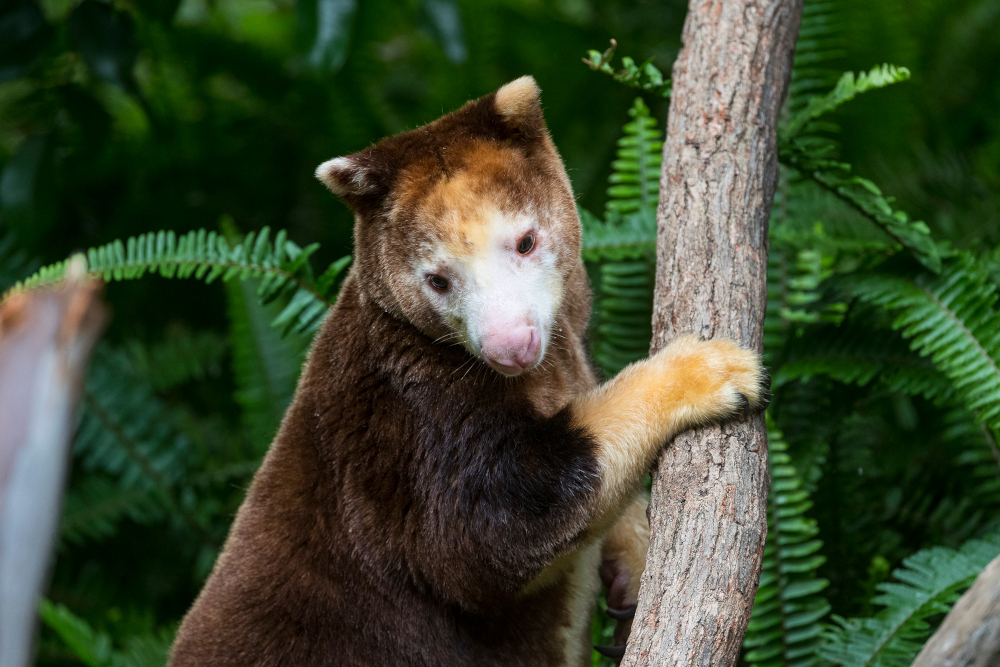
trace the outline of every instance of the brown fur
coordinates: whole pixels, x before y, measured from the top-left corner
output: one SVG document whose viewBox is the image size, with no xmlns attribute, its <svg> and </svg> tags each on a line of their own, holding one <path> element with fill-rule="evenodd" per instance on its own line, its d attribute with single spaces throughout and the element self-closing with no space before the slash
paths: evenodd
<svg viewBox="0 0 1000 667">
<path fill-rule="evenodd" d="M 356 212 L 356 262 L 338 300 L 313 346 L 292 405 L 241 509 L 213 572 L 180 629 L 169 663 L 175 667 L 202 665 L 589 665 L 589 619 L 602 540 L 612 526 L 608 555 L 631 575 L 622 599 L 634 597 L 646 546 L 642 511 L 627 511 L 656 452 L 677 430 L 732 414 L 740 393 L 757 403 L 761 376 L 757 358 L 729 343 L 683 340 L 598 389 L 583 346 L 591 306 L 580 252 L 580 229 L 566 172 L 544 126 L 533 79 L 519 80 L 415 131 L 393 137 L 357 154 L 325 163 L 316 174 Z M 557 256 L 562 293 L 554 329 L 560 336 L 542 364 L 514 378 L 500 377 L 461 346 L 435 340 L 450 332 L 412 271 L 413 258 L 445 244 L 455 254 L 474 251 L 492 210 L 531 211 L 538 217 L 540 241 Z"/>
</svg>

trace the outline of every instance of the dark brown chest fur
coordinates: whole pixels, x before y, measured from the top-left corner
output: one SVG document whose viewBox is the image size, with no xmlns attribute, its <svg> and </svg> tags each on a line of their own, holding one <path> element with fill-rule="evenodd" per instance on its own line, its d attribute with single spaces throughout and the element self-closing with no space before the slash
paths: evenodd
<svg viewBox="0 0 1000 667">
<path fill-rule="evenodd" d="M 599 481 L 591 440 L 571 429 L 561 405 L 594 382 L 576 340 L 569 341 L 545 374 L 515 379 L 501 378 L 456 345 L 436 344 L 411 326 L 366 303 L 350 280 L 315 345 L 291 409 L 241 508 L 215 570 L 181 628 L 171 665 L 562 665 L 570 583 L 564 579 L 528 595 L 522 591 L 555 557 L 579 547 L 586 527 L 581 509 L 596 491 Z"/>
</svg>

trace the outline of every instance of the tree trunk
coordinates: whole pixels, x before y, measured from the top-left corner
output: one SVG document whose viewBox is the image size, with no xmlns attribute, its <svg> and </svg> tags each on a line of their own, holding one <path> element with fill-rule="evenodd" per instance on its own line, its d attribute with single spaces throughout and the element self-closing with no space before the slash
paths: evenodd
<svg viewBox="0 0 1000 667">
<path fill-rule="evenodd" d="M 803 0 L 691 0 L 683 32 L 684 47 L 673 67 L 673 88 L 661 176 L 652 352 L 684 333 L 697 333 L 707 338 L 728 337 L 760 352 L 766 303 L 767 229 L 777 178 L 776 124 L 787 91 Z M 716 667 L 736 664 L 759 580 L 765 535 L 768 476 L 766 430 L 762 414 L 744 422 L 705 428 L 681 435 L 666 449 L 654 473 L 650 517 L 651 539 L 635 620 L 623 665 L 700 665 Z"/>
<path fill-rule="evenodd" d="M 996 557 L 980 574 L 973 585 L 958 601 L 946 617 L 939 628 L 925 645 L 911 667 L 994 667 L 1000 663 L 1000 557 Z"/>
<path fill-rule="evenodd" d="M 69 457 L 69 442 L 73 424 L 73 416 L 86 362 L 104 322 L 104 309 L 99 300 L 100 282 L 71 280 L 56 289 L 41 289 L 16 295 L 0 305 L 0 505 L 0 667 L 24 667 L 29 664 L 39 599 L 45 582 L 53 539 L 61 513 L 62 488 Z"/>
</svg>

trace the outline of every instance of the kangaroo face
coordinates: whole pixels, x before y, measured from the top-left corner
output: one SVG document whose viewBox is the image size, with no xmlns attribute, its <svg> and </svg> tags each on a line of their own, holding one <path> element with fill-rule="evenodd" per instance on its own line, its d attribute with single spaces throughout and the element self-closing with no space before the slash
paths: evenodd
<svg viewBox="0 0 1000 667">
<path fill-rule="evenodd" d="M 579 262 L 580 226 L 565 170 L 542 124 L 535 83 L 529 79 L 504 95 L 506 87 L 425 127 L 384 141 L 361 153 L 331 160 L 318 167 L 317 175 L 352 206 L 356 214 L 355 241 L 366 264 L 357 268 L 366 292 L 385 309 L 410 322 L 444 344 L 460 344 L 503 376 L 516 376 L 541 364 L 552 342 L 568 275 Z"/>
</svg>

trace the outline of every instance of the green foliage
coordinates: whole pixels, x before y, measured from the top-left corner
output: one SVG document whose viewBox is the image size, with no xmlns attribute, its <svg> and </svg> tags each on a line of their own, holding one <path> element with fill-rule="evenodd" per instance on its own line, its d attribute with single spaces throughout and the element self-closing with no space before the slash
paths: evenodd
<svg viewBox="0 0 1000 667">
<path fill-rule="evenodd" d="M 614 261 L 643 258 L 655 252 L 656 234 L 656 223 L 655 210 L 647 209 L 620 217 L 615 223 L 601 221 L 582 207 L 579 211 L 583 230 L 582 255 L 587 262 Z"/>
<path fill-rule="evenodd" d="M 662 97 L 669 97 L 671 92 L 671 82 L 669 78 L 665 79 L 661 71 L 652 64 L 653 57 L 648 59 L 639 65 L 629 56 L 622 57 L 622 69 L 616 71 L 611 65 L 617 46 L 617 41 L 612 38 L 610 47 L 603 52 L 588 49 L 588 57 L 582 60 L 591 70 L 602 72 L 609 75 L 616 81 L 631 87 L 640 89 Z"/>
<path fill-rule="evenodd" d="M 910 79 L 910 73 L 907 68 L 884 64 L 880 67 L 875 67 L 868 73 L 862 72 L 855 76 L 853 72 L 845 72 L 832 91 L 822 96 L 812 97 L 803 109 L 791 115 L 781 128 L 781 140 L 785 142 L 790 141 L 808 129 L 808 124 L 823 115 L 834 110 L 846 102 L 867 91 L 880 88 Z"/>
<path fill-rule="evenodd" d="M 825 157 L 831 147 L 824 141 L 808 141 L 804 138 L 798 138 L 780 147 L 783 162 L 836 195 L 880 226 L 898 242 L 912 253 L 916 259 L 933 271 L 939 271 L 941 267 L 941 251 L 931 238 L 926 224 L 921 221 L 912 221 L 905 212 L 895 209 L 874 183 L 861 177 L 851 175 L 850 166 Z"/>
<path fill-rule="evenodd" d="M 773 383 L 776 389 L 796 380 L 807 381 L 818 375 L 824 375 L 844 384 L 868 385 L 874 381 L 889 391 L 922 396 L 931 400 L 950 401 L 954 393 L 951 383 L 929 360 L 913 355 L 899 336 L 885 330 L 876 330 L 856 324 L 853 320 L 843 326 L 810 332 L 792 345 L 784 362 L 774 376 Z"/>
<path fill-rule="evenodd" d="M 843 41 L 845 20 L 843 2 L 839 0 L 810 0 L 803 3 L 803 11 L 794 58 L 792 77 L 789 88 L 787 104 L 790 112 L 799 112 L 814 96 L 826 94 L 837 81 L 840 73 L 831 67 L 831 62 L 843 58 L 845 51 Z"/>
<path fill-rule="evenodd" d="M 129 341 L 127 347 L 133 370 L 141 377 L 145 379 L 158 391 L 168 390 L 185 383 L 220 376 L 222 369 L 222 362 L 229 350 L 228 340 L 221 334 L 209 331 L 191 332 L 184 328 L 172 327 L 166 331 L 166 339 L 154 344 L 144 344 L 136 340 Z"/>
<path fill-rule="evenodd" d="M 309 17 L 314 19 L 312 28 L 315 32 L 315 38 L 308 57 L 310 65 L 318 72 L 328 74 L 336 73 L 344 64 L 347 57 L 351 30 L 357 10 L 358 0 L 314 0 L 315 14 L 309 12 Z"/>
<path fill-rule="evenodd" d="M 611 377 L 630 363 L 647 356 L 652 332 L 651 327 L 653 276 L 652 263 L 640 260 L 629 262 L 604 262 L 599 267 L 600 277 L 596 316 L 597 320 L 595 340 L 592 349 L 593 357 L 607 377 Z"/>
<path fill-rule="evenodd" d="M 192 463 L 192 445 L 189 438 L 180 432 L 166 405 L 154 395 L 151 387 L 133 375 L 128 355 L 104 346 L 95 351 L 82 398 L 83 409 L 74 442 L 74 454 L 88 472 L 100 472 L 118 480 L 122 494 L 115 494 L 105 485 L 97 486 L 92 483 L 77 492 L 81 505 L 75 502 L 69 507 L 76 510 L 69 526 L 70 536 L 108 534 L 108 522 L 112 517 L 119 518 L 129 513 L 134 518 L 146 517 L 153 518 L 162 514 L 143 511 L 142 504 L 154 502 L 158 508 L 206 543 L 212 543 L 207 531 L 205 518 L 194 511 L 191 492 L 187 479 Z"/>
<path fill-rule="evenodd" d="M 588 54 L 588 70 L 570 63 L 602 34 L 613 34 L 666 67 L 679 49 L 684 3 L 567 2 L 330 0 L 71 2 L 20 0 L 0 8 L 0 131 L 0 291 L 40 271 L 35 282 L 56 280 L 64 267 L 51 265 L 83 248 L 95 248 L 88 270 L 110 280 L 106 295 L 115 315 L 86 385 L 50 597 L 74 611 L 49 609 L 38 652 L 40 666 L 75 664 L 161 664 L 174 626 L 199 589 L 293 387 L 307 340 L 336 294 L 338 275 L 326 287 L 308 265 L 325 266 L 350 250 L 351 215 L 311 177 L 315 164 L 429 120 L 528 71 L 541 83 L 547 121 L 580 199 L 585 259 L 595 292 L 593 355 L 608 375 L 645 353 L 648 340 L 660 144 L 655 123 L 665 118 L 669 82 L 651 60 L 613 65 L 614 51 Z M 988 331 L 996 307 L 985 281 L 1000 282 L 1000 125 L 996 111 L 1000 24 L 993 0 L 936 0 L 903 6 L 895 0 L 806 0 L 779 147 L 780 179 L 771 221 L 765 354 L 775 380 L 771 414 L 776 483 L 798 480 L 816 521 L 827 562 L 787 575 L 763 582 L 762 593 L 795 580 L 830 581 L 829 587 L 797 602 L 825 598 L 840 615 L 873 625 L 872 593 L 905 558 L 935 545 L 956 548 L 972 536 L 992 533 L 1000 520 L 1000 460 L 986 402 L 969 410 L 989 389 L 968 386 L 960 350 L 983 348 L 970 370 L 995 357 Z M 818 659 L 814 621 L 790 629 L 794 608 L 773 607 L 755 611 L 749 656 L 769 664 L 805 664 Z M 284 229 L 299 245 L 270 241 L 265 252 L 226 225 L 192 267 L 167 257 L 169 235 L 143 235 L 130 265 L 127 238 L 148 229 L 175 229 L 174 246 L 230 214 L 244 230 Z M 964 328 L 969 334 L 940 346 L 920 329 L 916 312 L 941 313 L 912 289 L 934 295 L 958 318 L 931 325 L 945 339 Z M 772 511 L 767 568 L 774 573 L 783 534 Z M 617 148 L 619 117 L 638 89 L 652 109 L 636 104 Z M 597 613 L 594 639 L 606 643 L 609 619 Z M 868 68 L 875 62 L 904 63 L 915 75 L 903 86 L 904 68 Z M 160 278 L 186 273 L 212 286 Z M 602 184 L 611 172 L 611 207 Z M 878 614 L 904 608 L 899 599 Z"/>
<path fill-rule="evenodd" d="M 996 433 L 1000 426 L 1000 314 L 996 310 L 997 288 L 979 262 L 963 252 L 947 264 L 939 276 L 923 275 L 912 278 L 881 274 L 852 276 L 843 280 L 843 286 L 864 301 L 885 308 L 897 314 L 892 324 L 910 343 L 912 348 L 929 359 L 951 382 L 953 388 L 967 409 Z"/>
<path fill-rule="evenodd" d="M 92 627 L 61 604 L 54 604 L 44 598 L 40 603 L 39 610 L 42 620 L 50 627 L 55 630 L 77 658 L 90 667 L 100 667 L 110 663 L 112 652 L 110 637 L 105 633 L 95 631 Z"/>
<path fill-rule="evenodd" d="M 947 612 L 965 589 L 969 587 L 986 565 L 1000 554 L 1000 537 L 993 535 L 981 540 L 970 540 L 957 551 L 939 546 L 920 551 L 904 560 L 903 567 L 892 572 L 896 581 L 880 584 L 874 603 L 887 607 L 870 619 L 846 619 L 834 616 L 837 626 L 829 630 L 822 652 L 823 657 L 835 664 L 856 667 L 908 667 L 930 633 L 929 617 Z"/>
<path fill-rule="evenodd" d="M 827 559 L 818 553 L 822 547 L 817 522 L 806 515 L 813 504 L 800 476 L 787 453 L 788 446 L 780 432 L 769 428 L 768 438 L 771 485 L 768 501 L 768 537 L 765 547 L 760 581 L 744 643 L 746 663 L 754 665 L 807 667 L 819 664 L 816 653 L 823 628 L 820 622 L 830 611 L 830 605 L 821 594 L 829 582 L 817 575 L 817 570 Z"/>
<path fill-rule="evenodd" d="M 223 235 L 203 229 L 178 236 L 172 231 L 142 234 L 124 242 L 120 240 L 86 251 L 86 270 L 89 275 L 109 281 L 136 280 L 149 273 L 168 278 L 192 278 L 205 281 L 260 278 L 257 294 L 264 304 L 288 296 L 288 304 L 274 317 L 273 326 L 282 327 L 284 333 L 313 333 L 318 329 L 327 310 L 334 299 L 341 275 L 351 258 L 344 257 L 331 264 L 319 277 L 314 277 L 308 258 L 320 247 L 316 243 L 302 248 L 287 238 L 285 230 L 278 231 L 272 243 L 269 227 L 265 227 L 257 234 L 250 232 L 242 242 L 230 244 Z M 70 259 L 43 268 L 14 287 L 12 293 L 51 284 L 64 278 Z"/>
<path fill-rule="evenodd" d="M 161 667 L 165 664 L 174 633 L 166 628 L 157 633 L 149 633 L 125 637 L 120 650 L 113 650 L 111 637 L 105 632 L 96 630 L 83 619 L 69 611 L 65 606 L 42 599 L 38 610 L 44 623 L 56 633 L 77 659 L 90 667 Z"/>
<path fill-rule="evenodd" d="M 662 133 L 656 129 L 657 121 L 650 117 L 650 111 L 641 98 L 636 98 L 629 114 L 634 120 L 623 127 L 623 136 L 618 142 L 617 159 L 612 162 L 613 172 L 609 178 L 611 185 L 607 192 L 609 198 L 606 205 L 609 216 L 653 209 L 657 207 L 663 144 Z"/>
<path fill-rule="evenodd" d="M 81 544 L 87 541 L 95 541 L 112 536 L 117 532 L 119 522 L 126 518 L 141 523 L 148 523 L 163 517 L 163 511 L 146 490 L 135 488 L 123 488 L 109 475 L 91 474 L 82 479 L 67 492 L 63 504 L 63 513 L 60 529 L 60 538 L 68 543 Z"/>
<path fill-rule="evenodd" d="M 597 288 L 592 356 L 606 377 L 611 377 L 630 363 L 647 356 L 652 333 L 651 324 L 654 259 L 656 236 L 656 207 L 658 203 L 659 167 L 662 160 L 662 135 L 643 100 L 637 97 L 628 113 L 634 120 L 624 126 L 611 176 L 604 222 L 581 208 L 580 213 L 583 230 L 583 258 L 596 266 Z"/>
<path fill-rule="evenodd" d="M 237 383 L 236 401 L 240 404 L 247 434 L 256 452 L 262 456 L 271 442 L 294 392 L 299 371 L 304 361 L 309 338 L 298 334 L 284 336 L 270 324 L 280 317 L 281 309 L 277 303 L 259 304 L 253 280 L 227 283 L 228 308 L 233 349 L 233 373 Z"/>
</svg>

